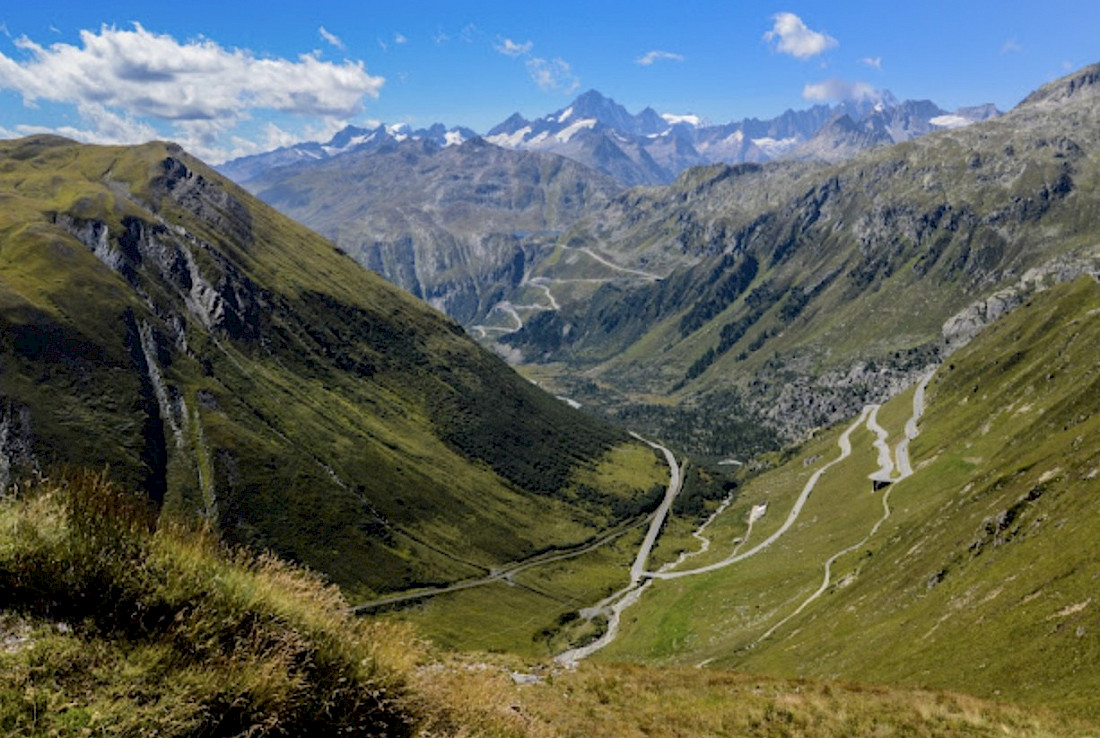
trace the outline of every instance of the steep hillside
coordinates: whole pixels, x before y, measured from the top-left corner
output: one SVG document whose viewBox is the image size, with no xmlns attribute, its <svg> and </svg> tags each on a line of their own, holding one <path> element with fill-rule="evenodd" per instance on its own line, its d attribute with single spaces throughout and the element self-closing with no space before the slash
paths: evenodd
<svg viewBox="0 0 1100 738">
<path fill-rule="evenodd" d="M 523 280 L 547 233 L 552 235 L 574 224 L 587 212 L 606 203 L 621 187 L 605 176 L 557 155 L 504 150 L 476 138 L 457 146 L 441 147 L 431 141 L 411 139 L 340 155 L 326 161 L 276 168 L 244 183 L 247 188 L 273 206 L 326 236 L 360 263 L 468 325 L 480 320 L 503 294 Z"/>
<path fill-rule="evenodd" d="M 577 544 L 640 512 L 648 486 L 661 484 L 665 472 L 647 447 L 649 481 L 639 490 L 605 492 L 580 485 L 592 473 L 616 477 L 616 449 L 632 442 L 621 432 L 589 419 L 526 382 L 467 338 L 458 325 L 361 268 L 328 242 L 259 202 L 171 144 L 154 143 L 135 148 L 90 147 L 47 136 L 0 142 L 0 483 L 61 466 L 105 467 L 118 482 L 143 491 L 166 511 L 205 515 L 228 540 L 269 549 L 325 572 L 356 597 L 483 574 L 496 565 L 558 546 Z"/>
<path fill-rule="evenodd" d="M 957 689 L 988 697 L 1055 707 L 1094 719 L 1100 718 L 1100 616 L 1095 599 L 1100 572 L 1100 508 L 1096 507 L 1100 460 L 1100 280 L 1084 277 L 1038 294 L 995 323 L 938 369 L 927 388 L 927 407 L 910 450 L 913 473 L 876 474 L 884 460 L 875 438 L 887 444 L 887 463 L 901 462 L 897 447 L 914 402 L 912 390 L 848 427 L 852 456 L 829 466 L 792 526 L 769 547 L 718 570 L 655 583 L 605 657 L 707 664 L 781 675 L 849 679 L 899 685 Z M 689 559 L 675 571 L 697 569 L 726 555 L 742 538 L 747 552 L 774 532 L 808 477 L 837 456 L 837 429 L 806 442 L 796 454 L 743 487 L 735 505 L 708 528 L 712 551 Z M 746 528 L 750 510 L 766 504 L 765 513 Z M 892 485 L 873 484 L 868 477 L 896 479 Z"/>
<path fill-rule="evenodd" d="M 993 293 L 1008 289 L 1001 302 L 1015 304 L 1040 274 L 1069 276 L 1097 267 L 1100 237 L 1099 160 L 1100 102 L 1094 66 L 1053 84 L 1001 118 L 873 150 L 832 168 L 812 163 L 691 169 L 668 189 L 628 192 L 560 238 L 559 253 L 597 257 L 620 268 L 617 280 L 579 290 L 576 281 L 587 276 L 565 259 L 547 259 L 531 277 L 552 294 L 561 309 L 539 312 L 519 331 L 500 338 L 530 362 L 563 363 L 561 390 L 582 401 L 631 404 L 658 426 L 667 418 L 656 396 L 711 411 L 739 403 L 788 439 L 815 425 L 835 422 L 855 412 L 864 402 L 889 396 L 1002 307 L 984 303 Z M 717 454 L 739 451 L 739 446 L 710 444 L 695 449 Z"/>
</svg>

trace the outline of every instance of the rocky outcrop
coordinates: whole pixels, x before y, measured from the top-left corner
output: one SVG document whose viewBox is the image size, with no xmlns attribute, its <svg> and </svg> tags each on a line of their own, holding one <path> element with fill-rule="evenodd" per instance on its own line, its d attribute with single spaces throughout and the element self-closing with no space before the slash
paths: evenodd
<svg viewBox="0 0 1100 738">
<path fill-rule="evenodd" d="M 122 231 L 113 234 L 105 221 L 83 220 L 62 213 L 55 218 L 55 223 L 81 242 L 109 268 L 124 278 L 163 319 L 176 326 L 179 340 L 184 341 L 181 313 L 187 312 L 207 328 L 219 329 L 237 339 L 259 339 L 269 298 L 220 253 L 184 231 L 174 230 L 160 223 L 152 223 L 130 216 L 122 218 Z M 177 304 L 167 304 L 145 292 L 142 270 L 151 270 L 154 277 L 173 287 Z M 201 269 L 193 249 L 204 252 L 204 261 L 213 266 L 208 277 Z"/>
<path fill-rule="evenodd" d="M 27 475 L 38 471 L 38 464 L 34 454 L 30 408 L 7 399 L 0 398 L 0 496 L 3 496 L 14 482 Z"/>
<path fill-rule="evenodd" d="M 1023 303 L 1033 294 L 1056 284 L 1071 281 L 1085 273 L 1100 278 L 1100 246 L 1094 246 L 1074 253 L 1058 257 L 1042 265 L 1028 270 L 1017 282 L 973 303 L 947 320 L 943 325 L 942 333 L 946 349 L 948 353 L 966 344 L 991 323 Z"/>
<path fill-rule="evenodd" d="M 1100 64 L 1094 64 L 1080 70 L 1073 74 L 1050 83 L 1042 87 L 1029 95 L 1020 103 L 1019 107 L 1039 107 L 1056 106 L 1072 98 L 1088 95 L 1093 96 L 1100 95 Z"/>
</svg>

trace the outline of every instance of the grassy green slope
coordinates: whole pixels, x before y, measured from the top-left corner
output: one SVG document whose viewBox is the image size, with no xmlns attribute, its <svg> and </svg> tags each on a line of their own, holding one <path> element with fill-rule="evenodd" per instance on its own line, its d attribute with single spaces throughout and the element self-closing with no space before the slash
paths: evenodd
<svg viewBox="0 0 1100 738">
<path fill-rule="evenodd" d="M 313 575 L 277 559 L 225 548 L 206 530 L 162 523 L 154 533 L 150 509 L 96 475 L 78 474 L 60 483 L 26 488 L 0 499 L 0 731 L 7 736 L 292 736 L 477 736 L 547 738 L 551 736 L 787 736 L 1077 736 L 1090 734 L 1089 725 L 1050 712 L 982 701 L 957 694 L 787 680 L 706 670 L 585 665 L 568 671 L 511 657 L 443 654 L 430 649 L 406 627 L 354 618 L 340 593 Z M 515 684 L 511 674 L 536 674 L 536 684 Z"/>
<path fill-rule="evenodd" d="M 1095 597 L 1100 578 L 1096 494 L 1100 476 L 1100 363 L 1100 283 L 1083 277 L 1037 296 L 993 325 L 940 369 L 929 387 L 929 406 L 912 449 L 916 474 L 890 487 L 891 516 L 863 547 L 837 560 L 827 592 L 761 642 L 763 634 L 796 609 L 821 583 L 825 559 L 863 538 L 882 514 L 881 493 L 871 494 L 865 474 L 875 466 L 870 434 L 862 429 L 853 434 L 854 456 L 827 472 L 796 525 L 768 551 L 717 573 L 656 584 L 655 591 L 630 616 L 636 620 L 609 650 L 609 657 L 715 664 L 776 674 L 852 679 L 899 685 L 941 687 L 1017 701 L 1048 705 L 1096 718 L 1100 675 L 1100 622 Z M 776 526 L 804 478 L 823 461 L 837 456 L 836 430 L 806 444 L 792 461 L 746 484 L 736 508 L 711 531 L 719 548 L 744 531 L 744 507 L 768 499 L 770 526 Z M 884 406 L 879 418 L 895 443 L 900 436 L 911 392 Z M 767 526 L 754 530 L 750 542 L 767 536 Z"/>
<path fill-rule="evenodd" d="M 469 340 L 457 325 L 357 266 L 329 243 L 255 200 L 173 146 L 157 143 L 131 149 L 81 146 L 61 139 L 39 137 L 0 144 L 0 343 L 3 420 L 15 419 L 34 457 L 3 449 L 19 471 L 68 464 L 110 468 L 112 476 L 173 510 L 204 513 L 230 540 L 275 550 L 330 574 L 353 594 L 369 594 L 482 574 L 493 566 L 552 547 L 575 544 L 638 512 L 618 492 L 576 491 L 578 475 L 615 463 L 613 449 L 629 441 L 623 434 L 587 419 L 529 384 Z M 664 475 L 655 462 L 640 497 Z"/>
</svg>

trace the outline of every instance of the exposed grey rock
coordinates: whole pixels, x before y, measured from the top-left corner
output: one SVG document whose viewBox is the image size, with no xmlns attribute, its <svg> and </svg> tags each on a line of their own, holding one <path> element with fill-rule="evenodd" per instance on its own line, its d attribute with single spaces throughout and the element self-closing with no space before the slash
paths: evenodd
<svg viewBox="0 0 1100 738">
<path fill-rule="evenodd" d="M 1100 244 L 1074 253 L 1057 257 L 1046 263 L 1028 270 L 1017 282 L 973 303 L 947 320 L 943 325 L 942 332 L 948 353 L 966 344 L 992 322 L 1024 302 L 1033 294 L 1056 284 L 1071 281 L 1084 274 L 1100 276 Z"/>
<path fill-rule="evenodd" d="M 0 497 L 6 493 L 10 485 L 20 477 L 38 471 L 38 463 L 33 450 L 32 426 L 29 408 L 4 398 L 0 398 Z"/>
</svg>

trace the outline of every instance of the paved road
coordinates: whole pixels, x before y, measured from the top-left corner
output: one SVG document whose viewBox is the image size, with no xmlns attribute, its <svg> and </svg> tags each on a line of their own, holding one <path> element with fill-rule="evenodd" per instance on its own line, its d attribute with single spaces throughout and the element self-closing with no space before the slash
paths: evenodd
<svg viewBox="0 0 1100 738">
<path fill-rule="evenodd" d="M 718 570 L 758 554 L 776 541 L 792 526 L 799 516 L 804 505 L 820 478 L 829 468 L 849 457 L 852 450 L 850 440 L 851 434 L 864 422 L 874 406 L 866 406 L 861 414 L 844 432 L 837 441 L 841 453 L 833 460 L 819 468 L 807 481 L 783 525 L 769 537 L 748 551 L 734 554 L 716 563 L 690 570 L 670 572 L 647 572 L 646 576 L 656 579 L 673 579 L 696 575 Z"/>
<path fill-rule="evenodd" d="M 645 571 L 644 567 L 671 503 L 678 491 L 680 471 L 670 450 L 646 440 L 652 446 L 663 450 L 672 470 L 672 478 L 665 500 L 654 517 L 645 541 L 631 569 L 631 584 L 580 613 L 588 619 L 604 613 L 608 619 L 608 627 L 601 638 L 585 646 L 564 652 L 554 659 L 560 664 L 571 665 L 605 647 L 618 636 L 622 612 L 628 607 L 638 601 L 646 589 L 657 579 L 672 579 L 703 574 L 723 568 L 758 554 L 780 538 L 797 520 L 805 503 L 823 474 L 831 467 L 848 458 L 852 454 L 851 434 L 863 424 L 877 437 L 874 442 L 880 467 L 871 477 L 899 481 L 912 474 L 907 451 L 909 441 L 918 434 L 917 422 L 923 414 L 925 389 L 933 374 L 928 374 L 922 380 L 914 393 L 913 414 L 906 424 L 905 435 L 892 456 L 887 442 L 888 433 L 877 421 L 878 404 L 865 406 L 859 416 L 838 438 L 839 455 L 816 470 L 804 486 L 782 526 L 761 543 L 744 553 L 738 552 L 748 540 L 754 522 L 762 516 L 767 508 L 755 506 L 749 518 L 749 528 L 743 540 L 725 560 L 686 571 L 669 571 L 667 566 L 656 572 Z M 825 571 L 822 585 L 794 611 L 770 628 L 754 644 L 768 637 L 777 629 L 801 612 L 827 589 L 831 579 L 831 566 L 841 557 L 865 544 L 890 516 L 889 497 L 892 486 L 883 494 L 883 515 L 862 540 L 836 553 L 825 562 Z M 701 537 L 702 531 L 714 518 L 713 514 L 695 534 L 707 547 L 710 541 Z M 899 477 L 893 477 L 895 455 Z"/>
<path fill-rule="evenodd" d="M 935 372 L 930 372 L 921 379 L 915 391 L 913 401 L 913 413 L 905 425 L 905 436 L 899 443 L 896 450 L 897 465 L 900 480 L 906 478 L 913 473 L 908 452 L 910 441 L 915 438 L 919 432 L 917 424 L 922 416 L 924 411 L 925 395 L 926 389 Z"/>
<path fill-rule="evenodd" d="M 670 481 L 664 498 L 654 514 L 648 531 L 631 568 L 631 582 L 636 584 L 641 581 L 650 554 L 674 500 L 681 490 L 682 484 L 682 478 L 681 469 L 677 462 L 673 453 L 667 448 L 633 433 L 633 437 L 663 452 L 670 470 Z"/>
<path fill-rule="evenodd" d="M 572 250 L 581 251 L 599 263 L 617 271 L 638 276 L 655 281 L 659 281 L 661 277 L 655 274 L 621 266 L 610 261 L 586 247 L 576 248 L 568 246 L 564 246 L 561 248 Z"/>
<path fill-rule="evenodd" d="M 396 595 L 360 604 L 353 607 L 351 611 L 358 614 L 375 610 L 383 607 L 487 585 L 500 581 L 508 580 L 515 575 L 534 567 L 581 556 L 607 544 L 642 524 L 644 521 L 606 536 L 583 548 L 542 557 L 509 566 L 498 570 L 485 577 L 466 581 L 443 587 Z"/>
<path fill-rule="evenodd" d="M 842 557 L 860 548 L 875 535 L 881 526 L 890 516 L 889 498 L 895 486 L 890 485 L 883 494 L 882 501 L 884 511 L 882 516 L 863 539 L 837 552 L 825 562 L 823 579 L 819 588 L 808 597 L 792 612 L 773 625 L 750 645 L 753 646 L 770 637 L 773 633 L 800 613 L 827 590 L 831 580 L 831 566 Z M 893 480 L 895 483 L 912 475 L 907 452 L 908 442 L 919 434 L 917 424 L 924 411 L 924 390 L 932 376 L 931 372 L 921 380 L 914 395 L 913 412 L 905 427 L 905 436 L 898 444 L 896 451 L 901 476 Z M 878 435 L 875 445 L 879 450 L 879 463 L 883 463 L 883 447 L 886 447 L 887 460 L 889 460 L 889 450 L 885 443 L 887 437 L 886 431 L 877 424 L 876 412 L 868 416 L 867 427 Z M 876 480 L 881 469 L 870 477 Z"/>
<path fill-rule="evenodd" d="M 601 614 L 607 617 L 607 628 L 600 638 L 584 646 L 566 651 L 554 658 L 558 664 L 572 665 L 607 646 L 617 637 L 623 611 L 638 601 L 643 593 L 652 583 L 647 579 L 643 579 L 648 559 L 671 506 L 682 487 L 682 471 L 671 451 L 663 446 L 632 433 L 634 437 L 661 451 L 665 457 L 670 469 L 670 480 L 664 499 L 654 514 L 648 531 L 631 568 L 631 580 L 628 586 L 614 593 L 592 607 L 581 611 L 581 615 L 589 620 Z"/>
<path fill-rule="evenodd" d="M 893 455 L 887 442 L 888 432 L 877 422 L 877 416 L 880 406 L 875 404 L 867 419 L 867 427 L 876 437 L 873 444 L 877 451 L 877 462 L 880 468 L 868 476 L 871 480 L 879 482 L 891 482 L 893 477 L 894 469 Z"/>
</svg>

